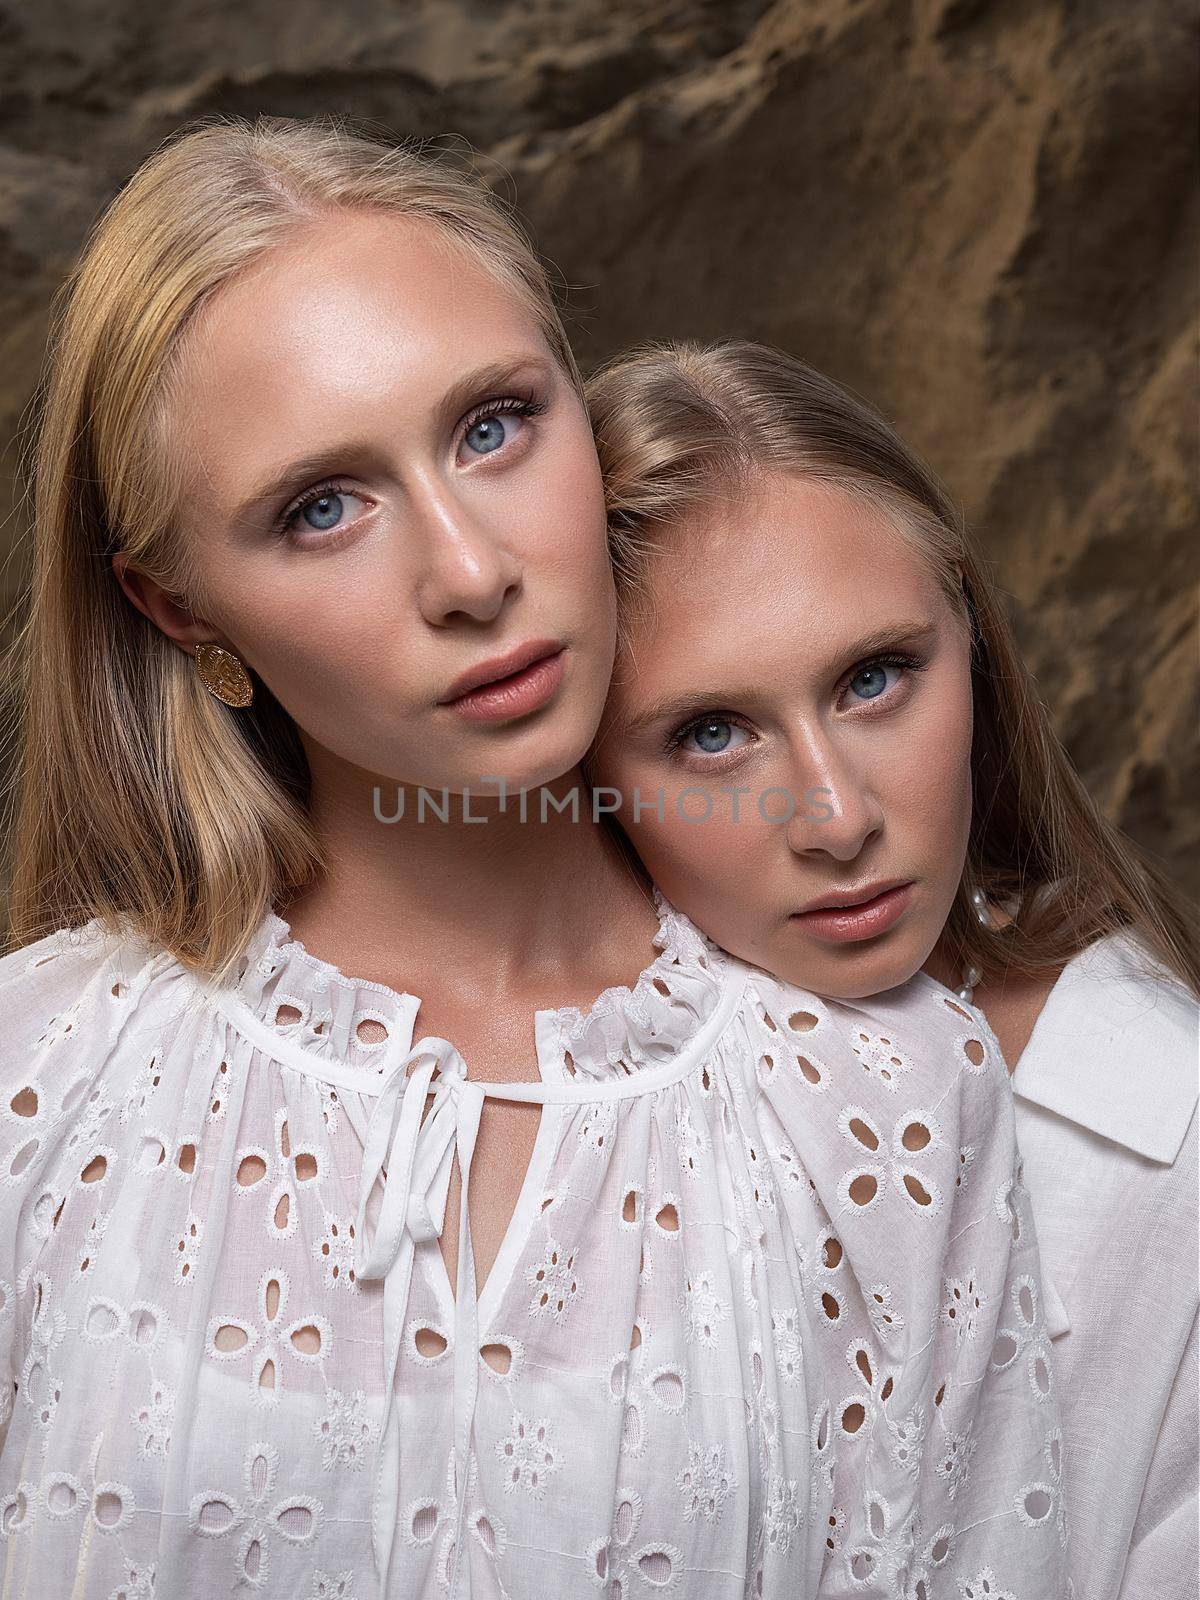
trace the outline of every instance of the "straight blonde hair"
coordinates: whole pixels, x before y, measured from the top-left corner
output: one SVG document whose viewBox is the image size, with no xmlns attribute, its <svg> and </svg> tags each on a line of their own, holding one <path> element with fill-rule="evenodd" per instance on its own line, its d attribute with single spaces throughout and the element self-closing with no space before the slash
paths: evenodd
<svg viewBox="0 0 1200 1600">
<path fill-rule="evenodd" d="M 427 220 L 525 303 L 582 400 L 582 384 L 546 272 L 521 224 L 478 174 L 444 150 L 382 142 L 341 118 L 207 117 L 181 127 L 141 165 L 96 222 L 53 307 L 46 369 L 33 412 L 30 482 L 34 563 L 27 612 L 5 664 L 6 724 L 15 746 L 3 808 L 8 844 L 8 941 L 13 947 L 96 918 L 174 954 L 187 966 L 221 981 L 277 896 L 307 881 L 326 866 L 308 812 L 309 772 L 295 724 L 261 683 L 250 709 L 232 711 L 206 690 L 189 658 L 126 599 L 110 567 L 118 550 L 201 614 L 204 596 L 179 529 L 182 473 L 170 426 L 182 339 L 205 303 L 238 273 L 299 232 L 349 209 Z"/>
<path fill-rule="evenodd" d="M 947 491 L 876 410 L 803 362 L 775 348 L 733 340 L 705 346 L 690 342 L 649 343 L 613 360 L 589 378 L 587 394 L 605 481 L 610 531 L 642 554 L 619 578 L 627 641 L 634 622 L 655 605 L 646 563 L 665 535 L 678 541 L 678 525 L 690 510 L 745 488 L 756 470 L 797 472 L 867 498 L 914 545 L 970 636 L 974 715 L 972 762 L 973 814 L 963 879 L 940 945 L 956 972 L 974 964 L 984 976 L 1054 971 L 1099 937 L 1123 930 L 1139 935 L 1151 955 L 1200 995 L 1200 942 L 1194 909 L 1155 860 L 1104 817 L 1073 768 L 1019 651 L 995 584 Z M 1014 916 L 1002 929 L 981 926 L 969 896 L 976 887 Z"/>
</svg>

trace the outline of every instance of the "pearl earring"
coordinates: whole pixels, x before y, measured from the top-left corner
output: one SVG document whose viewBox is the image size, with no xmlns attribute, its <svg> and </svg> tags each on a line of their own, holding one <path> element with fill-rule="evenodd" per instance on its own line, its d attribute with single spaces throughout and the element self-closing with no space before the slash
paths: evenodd
<svg viewBox="0 0 1200 1600">
<path fill-rule="evenodd" d="M 974 887 L 970 892 L 970 898 L 975 917 L 983 927 L 993 927 L 993 918 L 986 895 L 980 887 Z M 977 965 L 969 963 L 962 974 L 962 983 L 956 992 L 958 997 L 968 1003 L 972 1003 L 974 988 L 981 980 L 982 974 Z"/>
<path fill-rule="evenodd" d="M 975 886 L 971 891 L 970 897 L 977 920 L 984 926 L 991 926 L 992 916 L 987 898 L 983 890 Z"/>
</svg>

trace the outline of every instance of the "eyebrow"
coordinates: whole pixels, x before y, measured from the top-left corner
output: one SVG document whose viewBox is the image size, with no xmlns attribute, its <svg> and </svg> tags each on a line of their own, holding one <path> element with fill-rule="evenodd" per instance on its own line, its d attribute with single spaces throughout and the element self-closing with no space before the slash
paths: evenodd
<svg viewBox="0 0 1200 1600">
<path fill-rule="evenodd" d="M 291 460 L 279 468 L 236 506 L 230 514 L 230 525 L 236 527 L 256 521 L 263 511 L 299 490 L 312 481 L 346 469 L 347 462 L 378 459 L 378 446 L 366 439 L 353 437 L 324 446 L 317 450 Z M 526 352 L 490 363 L 458 379 L 435 404 L 434 411 L 438 427 L 444 427 L 458 419 L 474 400 L 502 389 L 522 374 L 535 373 L 544 380 L 552 374 L 555 363 L 532 352 Z"/>
<path fill-rule="evenodd" d="M 618 731 L 625 735 L 635 734 L 660 721 L 675 721 L 733 703 L 745 704 L 757 701 L 763 692 L 761 684 L 731 688 L 727 685 L 709 690 L 702 688 L 655 702 L 644 711 L 620 724 Z M 937 626 L 932 620 L 906 621 L 878 629 L 859 638 L 835 658 L 850 665 L 874 654 L 909 643 L 924 642 L 937 633 Z"/>
</svg>

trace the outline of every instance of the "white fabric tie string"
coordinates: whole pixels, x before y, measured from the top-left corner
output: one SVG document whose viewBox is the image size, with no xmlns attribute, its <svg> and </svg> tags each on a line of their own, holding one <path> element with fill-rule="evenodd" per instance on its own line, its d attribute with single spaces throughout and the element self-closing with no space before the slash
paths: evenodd
<svg viewBox="0 0 1200 1600">
<path fill-rule="evenodd" d="M 477 1388 L 478 1307 L 468 1208 L 469 1175 L 485 1093 L 480 1085 L 467 1079 L 464 1058 L 446 1039 L 429 1036 L 421 1039 L 389 1073 L 367 1126 L 356 1228 L 355 1270 L 358 1278 L 383 1280 L 383 1420 L 372 1509 L 372 1540 L 381 1590 L 385 1594 L 398 1511 L 400 1446 L 395 1377 L 417 1243 L 439 1238 L 443 1230 L 450 1175 L 456 1150 L 462 1176 L 454 1324 L 454 1436 L 457 1533 L 450 1591 L 453 1596 L 462 1549 L 471 1435 Z M 374 1233 L 368 1238 L 367 1205 L 377 1181 L 382 1184 L 383 1199 Z M 422 1122 L 422 1110 L 431 1091 L 435 1102 Z"/>
</svg>

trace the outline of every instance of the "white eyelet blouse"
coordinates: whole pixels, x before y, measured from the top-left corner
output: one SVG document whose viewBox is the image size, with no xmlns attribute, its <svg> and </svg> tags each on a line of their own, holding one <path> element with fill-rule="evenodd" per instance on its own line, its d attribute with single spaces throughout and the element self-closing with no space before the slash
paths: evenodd
<svg viewBox="0 0 1200 1600">
<path fill-rule="evenodd" d="M 452 1043 L 413 1036 L 418 998 L 343 974 L 307 953 L 272 912 L 251 942 L 236 987 L 216 991 L 165 954 L 91 924 L 50 935 L 0 962 L 0 1351 L 9 1366 L 0 1408 L 0 1594 L 7 1600 L 197 1600 L 255 1590 L 282 1600 L 643 1600 L 662 1592 L 695 1600 L 779 1600 L 866 1595 L 908 1600 L 1055 1600 L 1068 1593 L 1057 1398 L 1005 1064 L 983 1017 L 924 974 L 868 1002 L 825 1002 L 728 957 L 659 896 L 658 956 L 631 987 L 606 991 L 591 1009 L 536 1012 L 537 1082 L 477 1083 Z M 466 1206 L 475 1131 L 492 1095 L 542 1106 L 534 1153 L 495 1265 L 477 1295 Z M 457 1282 L 452 1292 L 439 1243 L 454 1152 L 463 1175 Z"/>
</svg>

